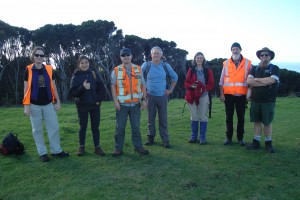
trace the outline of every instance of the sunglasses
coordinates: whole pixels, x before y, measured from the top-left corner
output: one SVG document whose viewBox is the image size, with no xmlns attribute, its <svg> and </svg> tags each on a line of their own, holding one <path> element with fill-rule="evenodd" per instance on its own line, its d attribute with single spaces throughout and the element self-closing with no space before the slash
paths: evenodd
<svg viewBox="0 0 300 200">
<path fill-rule="evenodd" d="M 268 54 L 260 54 L 260 57 L 265 57 L 263 56 L 267 57 L 271 55 Z"/>
<path fill-rule="evenodd" d="M 35 57 L 44 57 L 46 55 L 42 54 L 34 54 Z"/>
<path fill-rule="evenodd" d="M 131 54 L 122 54 L 121 57 L 131 56 Z"/>
</svg>

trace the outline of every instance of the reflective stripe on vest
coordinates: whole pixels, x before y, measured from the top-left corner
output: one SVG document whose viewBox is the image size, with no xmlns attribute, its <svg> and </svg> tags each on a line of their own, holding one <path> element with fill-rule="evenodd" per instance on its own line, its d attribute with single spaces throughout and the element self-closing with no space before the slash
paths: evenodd
<svg viewBox="0 0 300 200">
<path fill-rule="evenodd" d="M 249 71 L 249 66 L 251 65 L 251 61 L 250 61 L 247 59 L 243 58 L 241 64 L 244 60 L 245 64 L 244 71 L 243 75 L 239 74 L 236 75 L 241 76 L 243 76 L 243 78 L 239 77 L 238 80 L 243 80 L 243 82 L 235 82 L 235 80 L 230 80 L 232 79 L 236 79 L 236 77 L 231 76 L 230 78 L 229 73 L 229 60 L 226 60 L 225 63 L 225 73 L 224 82 L 223 86 L 224 94 L 242 94 L 246 95 L 247 93 L 247 78 Z M 231 65 L 230 67 L 232 67 Z"/>
<path fill-rule="evenodd" d="M 138 68 L 138 66 L 133 64 L 131 70 L 131 75 L 130 73 L 131 78 L 129 78 L 126 72 L 126 70 L 124 66 L 120 65 L 115 69 L 117 69 L 116 73 L 117 79 L 116 84 L 117 88 L 116 92 L 117 94 L 117 99 L 118 99 L 120 103 L 128 103 L 137 102 L 141 99 L 143 94 L 141 90 L 141 75 L 140 68 Z"/>
</svg>

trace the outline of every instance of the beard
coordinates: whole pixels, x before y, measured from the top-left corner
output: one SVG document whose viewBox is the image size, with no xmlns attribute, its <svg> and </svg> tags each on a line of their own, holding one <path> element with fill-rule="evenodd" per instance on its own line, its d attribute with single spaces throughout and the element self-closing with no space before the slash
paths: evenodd
<svg viewBox="0 0 300 200">
<path fill-rule="evenodd" d="M 240 54 L 234 54 L 233 53 L 232 58 L 234 61 L 239 61 L 240 59 Z"/>
<path fill-rule="evenodd" d="M 270 61 L 264 60 L 260 62 L 259 65 L 261 67 L 266 68 L 268 66 L 269 62 Z"/>
</svg>

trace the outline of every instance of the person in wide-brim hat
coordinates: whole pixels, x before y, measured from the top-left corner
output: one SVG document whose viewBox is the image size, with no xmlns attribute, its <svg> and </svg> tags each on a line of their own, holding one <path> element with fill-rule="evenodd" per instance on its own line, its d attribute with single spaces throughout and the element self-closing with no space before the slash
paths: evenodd
<svg viewBox="0 0 300 200">
<path fill-rule="evenodd" d="M 256 54 L 259 59 L 260 59 L 260 56 L 261 52 L 268 52 L 270 54 L 271 58 L 270 60 L 273 60 L 275 56 L 275 53 L 268 48 L 266 47 L 262 48 L 262 49 L 257 51 Z"/>
</svg>

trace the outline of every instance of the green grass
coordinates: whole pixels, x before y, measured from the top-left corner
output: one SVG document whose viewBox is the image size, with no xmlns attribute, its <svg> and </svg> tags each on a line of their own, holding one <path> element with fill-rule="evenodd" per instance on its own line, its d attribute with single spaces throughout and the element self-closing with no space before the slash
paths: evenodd
<svg viewBox="0 0 300 200">
<path fill-rule="evenodd" d="M 128 120 L 124 155 L 116 158 L 111 156 L 114 146 L 115 114 L 112 102 L 103 102 L 101 110 L 101 144 L 107 155 L 103 157 L 96 156 L 93 152 L 92 138 L 90 128 L 87 133 L 86 146 L 87 153 L 82 157 L 75 156 L 78 149 L 78 122 L 76 110 L 74 104 L 64 104 L 62 110 L 58 112 L 61 134 L 61 144 L 64 150 L 69 152 L 71 156 L 65 159 L 59 159 L 51 158 L 50 163 L 42 163 L 39 159 L 31 132 L 30 120 L 23 116 L 23 107 L 0 107 L 0 138 L 2 138 L 11 130 L 18 134 L 19 139 L 24 143 L 26 150 L 24 155 L 17 157 L 0 155 L 0 200 L 29 199 L 106 199 L 254 199 L 299 199 L 300 193 L 300 137 L 299 133 L 300 123 L 300 98 L 277 98 L 275 118 L 273 125 L 273 144 L 277 151 L 275 154 L 267 153 L 263 147 L 257 151 L 250 151 L 238 145 L 235 140 L 233 146 L 224 146 L 223 141 L 225 137 L 225 115 L 224 106 L 218 99 L 214 97 L 212 116 L 208 123 L 207 145 L 191 144 L 187 143 L 190 133 L 190 126 L 189 113 L 186 106 L 183 116 L 181 116 L 184 100 L 170 100 L 169 105 L 169 126 L 171 149 L 162 148 L 160 138 L 156 137 L 156 145 L 149 147 L 150 155 L 146 156 L 141 156 L 134 152 L 131 140 L 130 125 Z M 245 134 L 245 142 L 251 142 L 253 137 L 253 124 L 249 122 L 249 108 L 246 113 Z M 143 142 L 145 142 L 147 132 L 146 111 L 142 111 L 141 128 Z"/>
</svg>

